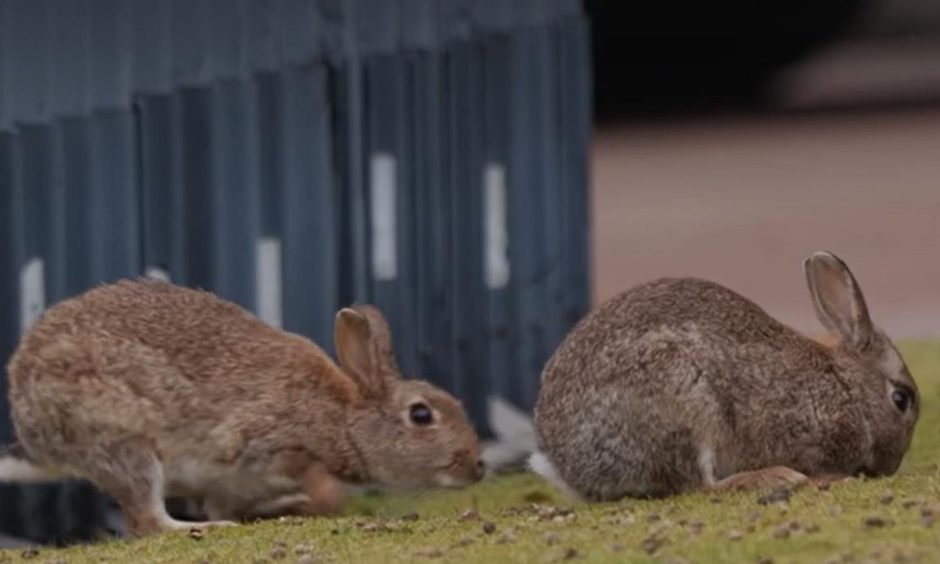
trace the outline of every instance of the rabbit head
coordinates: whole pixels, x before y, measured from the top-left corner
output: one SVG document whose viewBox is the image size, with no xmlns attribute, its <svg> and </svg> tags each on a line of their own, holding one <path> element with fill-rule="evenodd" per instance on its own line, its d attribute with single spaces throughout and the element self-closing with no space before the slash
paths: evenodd
<svg viewBox="0 0 940 564">
<path fill-rule="evenodd" d="M 334 338 L 340 367 L 358 386 L 361 398 L 348 415 L 350 436 L 365 463 L 372 481 L 382 485 L 397 488 L 444 487 L 462 487 L 480 480 L 484 474 L 478 438 L 467 418 L 460 402 L 446 392 L 426 382 L 404 379 L 399 372 L 394 354 L 389 326 L 379 310 L 372 306 L 360 305 L 342 310 L 336 316 Z"/>
<path fill-rule="evenodd" d="M 855 388 L 863 411 L 862 420 L 866 424 L 871 446 L 871 463 L 861 471 L 875 475 L 891 474 L 896 471 L 909 445 L 919 413 L 917 387 L 902 358 L 889 338 L 872 323 L 861 289 L 846 264 L 831 252 L 816 252 L 804 261 L 804 269 L 816 314 L 822 324 L 831 332 L 834 339 L 830 347 L 837 372 L 846 385 Z"/>
</svg>

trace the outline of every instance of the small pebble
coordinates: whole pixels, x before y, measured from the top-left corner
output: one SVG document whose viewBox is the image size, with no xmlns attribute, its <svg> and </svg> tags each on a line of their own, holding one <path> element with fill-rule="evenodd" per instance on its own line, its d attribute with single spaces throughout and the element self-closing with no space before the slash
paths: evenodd
<svg viewBox="0 0 940 564">
<path fill-rule="evenodd" d="M 738 530 L 732 530 L 728 533 L 727 537 L 729 541 L 740 541 L 744 536 L 742 532 Z"/>
<path fill-rule="evenodd" d="M 893 502 L 895 498 L 893 494 L 889 492 L 888 492 L 884 494 L 879 498 L 880 503 L 887 505 L 892 503 Z"/>
<path fill-rule="evenodd" d="M 287 552 L 285 548 L 281 546 L 276 546 L 270 550 L 269 556 L 273 559 L 277 560 L 285 558 L 287 556 Z"/>
<path fill-rule="evenodd" d="M 785 539 L 789 537 L 791 532 L 790 528 L 786 525 L 782 525 L 775 528 L 773 536 L 777 539 Z"/>
<path fill-rule="evenodd" d="M 660 538 L 654 536 L 650 536 L 643 540 L 641 544 L 641 548 L 648 554 L 651 555 L 658 551 L 664 543 L 664 540 Z"/>
<path fill-rule="evenodd" d="M 563 560 L 571 560 L 577 558 L 579 554 L 576 548 L 571 547 L 567 549 L 563 555 Z"/>
<path fill-rule="evenodd" d="M 401 520 L 406 521 L 415 521 L 419 520 L 419 515 L 417 512 L 411 511 L 402 516 Z"/>
<path fill-rule="evenodd" d="M 459 515 L 458 520 L 461 521 L 466 521 L 475 520 L 479 519 L 479 515 L 476 510 L 471 509 L 467 509 Z"/>
<path fill-rule="evenodd" d="M 788 502 L 792 494 L 791 490 L 787 488 L 778 488 L 767 494 L 758 498 L 757 503 L 762 505 L 766 505 L 780 503 L 784 503 Z"/>
<path fill-rule="evenodd" d="M 299 556 L 308 555 L 312 554 L 313 548 L 310 543 L 304 543 L 296 545 L 294 549 L 294 553 Z"/>
<path fill-rule="evenodd" d="M 456 546 L 461 547 L 465 547 L 473 543 L 474 541 L 471 537 L 467 536 L 463 536 L 456 544 Z"/>
<path fill-rule="evenodd" d="M 560 541 L 560 536 L 556 533 L 552 532 L 545 535 L 544 540 L 546 544 L 550 546 L 558 544 Z"/>
<path fill-rule="evenodd" d="M 801 530 L 802 526 L 799 522 L 794 520 L 795 521 L 791 521 L 788 525 L 790 529 L 790 530 L 795 532 Z"/>
<path fill-rule="evenodd" d="M 803 531 L 810 534 L 818 532 L 820 529 L 818 525 L 814 523 L 811 523 L 805 526 Z"/>
<path fill-rule="evenodd" d="M 911 499 L 902 502 L 901 505 L 904 509 L 910 509 L 918 505 L 919 501 Z"/>
<path fill-rule="evenodd" d="M 205 530 L 198 528 L 190 528 L 187 533 L 188 537 L 195 540 L 202 540 L 205 536 Z"/>
<path fill-rule="evenodd" d="M 615 526 L 631 525 L 631 524 L 635 523 L 636 518 L 632 515 L 628 514 L 623 516 L 610 516 L 605 518 L 605 522 L 610 525 Z"/>
<path fill-rule="evenodd" d="M 444 552 L 439 548 L 434 547 L 421 550 L 416 553 L 417 556 L 427 558 L 438 558 L 443 556 Z"/>
<path fill-rule="evenodd" d="M 863 522 L 864 525 L 869 528 L 881 528 L 885 527 L 889 524 L 883 517 L 877 516 L 869 516 L 864 519 Z"/>
<path fill-rule="evenodd" d="M 700 521 L 701 520 L 696 520 L 691 523 L 689 527 L 692 532 L 697 535 L 700 534 L 704 530 L 705 526 L 704 522 Z"/>
<path fill-rule="evenodd" d="M 492 522 L 487 522 L 483 524 L 482 528 L 484 533 L 489 534 L 487 535 L 494 533 L 496 530 L 496 525 Z"/>
<path fill-rule="evenodd" d="M 509 532 L 504 532 L 497 541 L 498 544 L 511 544 L 515 542 L 516 538 L 513 534 Z"/>
</svg>

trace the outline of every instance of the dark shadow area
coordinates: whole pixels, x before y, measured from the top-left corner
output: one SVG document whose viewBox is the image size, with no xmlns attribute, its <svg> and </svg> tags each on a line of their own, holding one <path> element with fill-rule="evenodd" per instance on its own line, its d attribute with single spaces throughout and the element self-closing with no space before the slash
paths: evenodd
<svg viewBox="0 0 940 564">
<path fill-rule="evenodd" d="M 587 0 L 586 5 L 592 20 L 596 118 L 600 122 L 650 115 L 677 114 L 763 107 L 767 102 L 770 79 L 782 68 L 807 56 L 822 45 L 839 37 L 855 22 L 872 0 L 798 0 L 776 3 L 702 2 L 688 1 L 656 2 L 624 2 L 616 0 Z"/>
</svg>

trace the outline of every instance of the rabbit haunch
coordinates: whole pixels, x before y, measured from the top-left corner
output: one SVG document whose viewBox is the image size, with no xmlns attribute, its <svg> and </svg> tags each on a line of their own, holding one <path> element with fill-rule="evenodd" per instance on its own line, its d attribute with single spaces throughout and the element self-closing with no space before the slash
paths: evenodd
<svg viewBox="0 0 940 564">
<path fill-rule="evenodd" d="M 751 301 L 718 284 L 694 278 L 662 279 L 642 284 L 605 303 L 575 327 L 544 368 L 535 417 L 539 451 L 531 458 L 531 467 L 552 482 L 586 499 L 605 500 L 628 496 L 664 496 L 700 487 L 723 488 L 754 487 L 801 483 L 809 478 L 832 478 L 862 473 L 878 475 L 895 473 L 907 449 L 919 413 L 915 384 L 892 342 L 872 324 L 860 288 L 846 265 L 832 254 L 819 251 L 806 260 L 804 267 L 815 311 L 823 325 L 837 337 L 831 347 L 805 337 L 774 319 Z"/>
<path fill-rule="evenodd" d="M 0 468 L 12 471 L 5 481 L 63 474 L 88 479 L 119 502 L 135 535 L 194 526 L 168 517 L 162 500 L 168 495 L 199 498 L 211 520 L 247 518 L 270 511 L 318 513 L 336 506 L 335 493 L 342 484 L 375 484 L 396 487 L 463 486 L 482 478 L 478 439 L 457 399 L 426 382 L 402 379 L 396 364 L 388 325 L 378 309 L 364 305 L 340 310 L 335 319 L 335 342 L 340 366 L 308 339 L 268 326 L 240 307 L 210 294 L 156 281 L 139 280 L 102 286 L 51 307 L 25 336 L 9 364 L 10 404 L 21 453 L 0 459 Z"/>
</svg>

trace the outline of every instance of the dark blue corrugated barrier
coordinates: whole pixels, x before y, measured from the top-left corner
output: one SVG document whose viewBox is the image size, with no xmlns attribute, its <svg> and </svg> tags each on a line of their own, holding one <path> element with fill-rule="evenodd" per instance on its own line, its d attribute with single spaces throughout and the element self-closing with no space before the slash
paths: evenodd
<svg viewBox="0 0 940 564">
<path fill-rule="evenodd" d="M 402 371 L 432 380 L 461 397 L 482 435 L 489 435 L 486 398 L 495 393 L 528 410 L 534 401 L 542 363 L 588 307 L 587 151 L 590 126 L 590 67 L 587 23 L 576 0 L 0 0 L 0 357 L 8 358 L 24 329 L 50 304 L 103 282 L 144 274 L 214 291 L 257 312 L 266 321 L 309 336 L 331 351 L 333 313 L 354 300 L 376 302 L 390 318 Z M 108 503 L 85 484 L 0 488 L 0 532 L 43 542 L 68 542 L 92 538 L 104 527 Z M 0 442 L 12 440 L 3 379 L 0 397 Z"/>
</svg>

